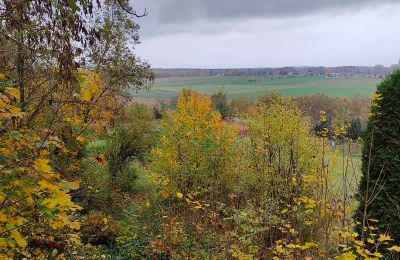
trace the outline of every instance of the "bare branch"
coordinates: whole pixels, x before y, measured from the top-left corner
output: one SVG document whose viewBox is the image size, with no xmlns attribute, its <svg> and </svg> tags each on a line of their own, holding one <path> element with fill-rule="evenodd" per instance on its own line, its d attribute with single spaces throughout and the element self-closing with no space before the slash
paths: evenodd
<svg viewBox="0 0 400 260">
<path fill-rule="evenodd" d="M 148 14 L 146 7 L 144 11 L 143 14 L 137 14 L 136 11 L 132 11 L 128 8 L 125 6 L 124 5 L 121 0 L 117 0 L 118 3 L 121 8 L 126 12 L 136 17 L 137 18 L 141 18 L 148 15 Z"/>
</svg>

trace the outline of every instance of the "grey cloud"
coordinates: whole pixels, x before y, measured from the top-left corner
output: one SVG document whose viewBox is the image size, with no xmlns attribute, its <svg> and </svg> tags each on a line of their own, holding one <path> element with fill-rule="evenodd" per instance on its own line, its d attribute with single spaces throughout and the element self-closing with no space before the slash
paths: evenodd
<svg viewBox="0 0 400 260">
<path fill-rule="evenodd" d="M 383 4 L 390 3 L 398 3 L 398 0 L 154 0 L 148 2 L 150 13 L 154 12 L 157 20 L 162 24 L 169 23 L 177 23 L 192 22 L 201 19 L 218 19 L 253 18 L 264 18 L 287 17 L 300 16 L 333 9 L 345 11 L 349 9 L 354 10 L 370 7 L 374 8 Z"/>
</svg>

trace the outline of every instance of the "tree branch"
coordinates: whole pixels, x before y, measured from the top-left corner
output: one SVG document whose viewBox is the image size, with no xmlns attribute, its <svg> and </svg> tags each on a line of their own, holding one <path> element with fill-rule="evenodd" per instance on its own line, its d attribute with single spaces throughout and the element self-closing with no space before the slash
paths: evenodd
<svg viewBox="0 0 400 260">
<path fill-rule="evenodd" d="M 148 15 L 148 14 L 146 7 L 144 11 L 142 15 L 141 13 L 140 15 L 135 12 L 137 11 L 132 11 L 127 8 L 122 2 L 122 0 L 117 0 L 117 2 L 122 9 L 126 12 L 136 17 L 136 18 L 140 18 Z"/>
</svg>

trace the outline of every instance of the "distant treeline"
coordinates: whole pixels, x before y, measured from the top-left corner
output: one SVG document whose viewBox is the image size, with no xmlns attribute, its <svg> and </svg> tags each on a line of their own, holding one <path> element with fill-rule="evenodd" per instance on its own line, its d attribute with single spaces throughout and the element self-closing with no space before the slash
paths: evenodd
<svg viewBox="0 0 400 260">
<path fill-rule="evenodd" d="M 343 76 L 354 76 L 359 75 L 381 77 L 391 73 L 399 65 L 394 65 L 390 67 L 385 67 L 382 65 L 377 65 L 373 67 L 363 66 L 351 66 L 329 67 L 293 67 L 271 68 L 248 68 L 226 69 L 186 69 L 182 68 L 168 69 L 153 69 L 155 76 L 160 78 L 165 77 L 179 77 L 202 76 L 283 76 L 287 75 L 298 76 L 314 76 L 318 75 Z"/>
</svg>

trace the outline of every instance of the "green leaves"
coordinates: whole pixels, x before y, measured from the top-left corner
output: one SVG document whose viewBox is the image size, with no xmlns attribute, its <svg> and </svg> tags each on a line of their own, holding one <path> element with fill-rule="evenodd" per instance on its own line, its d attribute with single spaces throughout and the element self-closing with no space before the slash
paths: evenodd
<svg viewBox="0 0 400 260">
<path fill-rule="evenodd" d="M 73 12 L 76 12 L 81 10 L 77 4 L 77 1 L 75 0 L 67 0 L 68 5 L 70 6 Z M 80 2 L 82 2 L 81 0 Z"/>
</svg>

